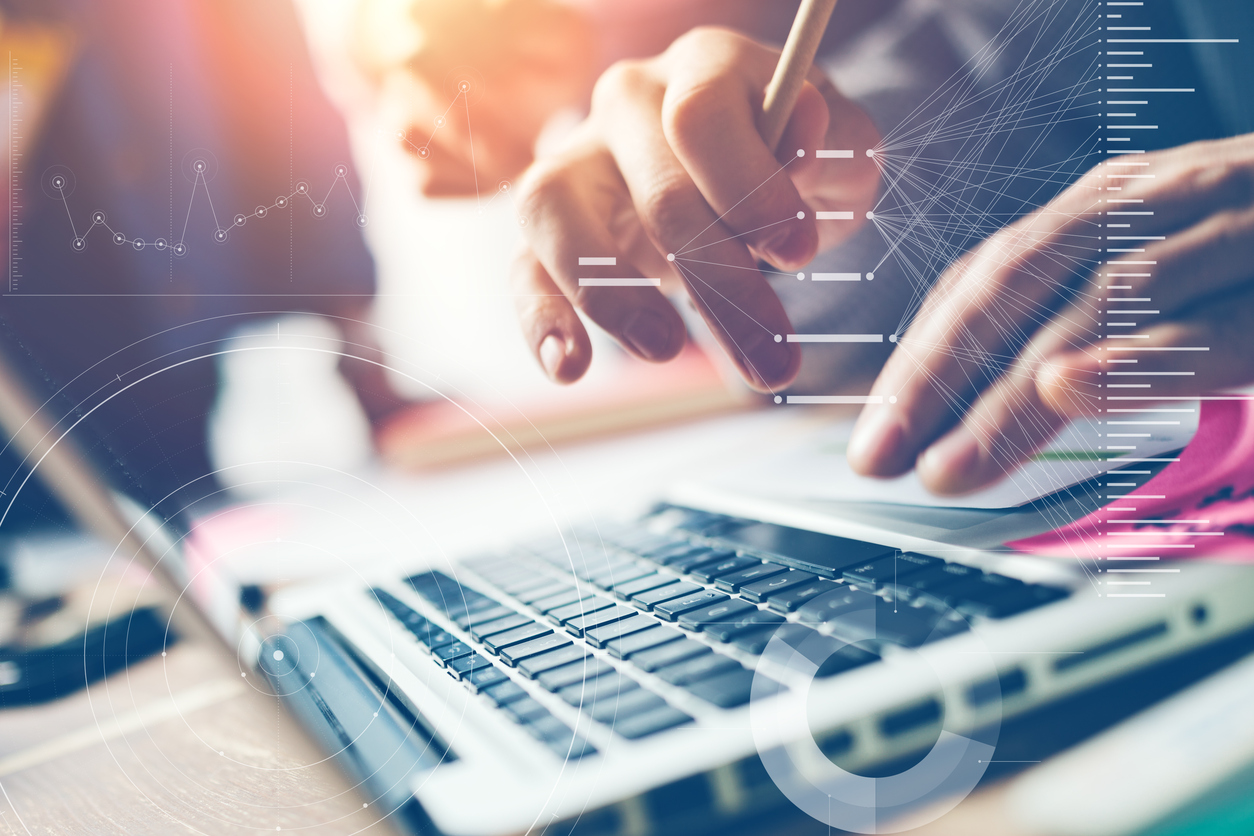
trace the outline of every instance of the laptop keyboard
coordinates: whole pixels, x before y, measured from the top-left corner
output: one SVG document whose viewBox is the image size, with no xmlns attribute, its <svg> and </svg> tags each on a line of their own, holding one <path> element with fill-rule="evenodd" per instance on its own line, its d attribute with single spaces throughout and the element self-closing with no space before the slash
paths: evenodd
<svg viewBox="0 0 1254 836">
<path fill-rule="evenodd" d="M 463 632 L 455 636 L 383 589 L 373 590 L 378 600 L 451 675 L 483 695 L 562 757 L 579 757 L 596 751 L 500 667 L 509 668 L 625 738 L 635 740 L 691 722 L 692 716 L 649 685 L 648 673 L 712 706 L 729 710 L 746 704 L 755 688 L 761 695 L 787 686 L 753 672 L 753 662 L 776 635 L 816 663 L 816 677 L 831 677 L 877 661 L 887 645 L 915 647 L 969 630 L 968 618 L 1006 618 L 1069 596 L 1067 589 L 1030 583 L 929 556 L 899 552 L 872 543 L 666 506 L 637 526 L 598 532 L 577 531 L 523 547 L 508 555 L 473 558 L 459 565 L 516 606 L 510 606 L 437 570 L 414 575 L 405 582 Z M 664 534 L 652 531 L 660 521 L 671 525 Z"/>
</svg>

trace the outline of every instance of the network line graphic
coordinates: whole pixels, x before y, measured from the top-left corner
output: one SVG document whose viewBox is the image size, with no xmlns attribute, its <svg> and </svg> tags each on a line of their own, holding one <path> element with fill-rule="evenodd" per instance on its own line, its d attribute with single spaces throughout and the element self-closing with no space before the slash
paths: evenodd
<svg viewBox="0 0 1254 836">
<path fill-rule="evenodd" d="M 343 164 L 334 165 L 332 183 L 320 197 L 316 197 L 309 183 L 304 180 L 297 181 L 292 192 L 278 195 L 269 205 L 259 205 L 248 213 L 237 213 L 232 216 L 219 215 L 208 186 L 217 165 L 211 153 L 198 150 L 188 154 L 184 161 L 185 173 L 190 173 L 193 185 L 183 223 L 177 234 L 168 239 L 164 237 L 149 239 L 134 237 L 110 224 L 106 212 L 102 210 L 92 212 L 89 223 L 83 229 L 76 221 L 69 201 L 75 186 L 73 173 L 62 166 L 55 166 L 44 173 L 44 192 L 64 206 L 72 234 L 71 247 L 79 253 L 87 249 L 89 236 L 98 228 L 105 230 L 114 244 L 121 246 L 129 245 L 138 252 L 148 249 L 158 252 L 171 252 L 174 256 L 183 257 L 189 252 L 188 236 L 193 210 L 201 193 L 210 210 L 214 225 L 210 238 L 218 244 L 227 244 L 232 230 L 243 226 L 250 221 L 265 219 L 275 210 L 292 210 L 295 203 L 305 202 L 314 218 L 327 217 L 328 202 L 341 184 L 355 211 L 355 223 L 364 228 L 368 221 L 364 208 L 364 197 L 360 203 L 347 182 L 348 167 Z"/>
</svg>

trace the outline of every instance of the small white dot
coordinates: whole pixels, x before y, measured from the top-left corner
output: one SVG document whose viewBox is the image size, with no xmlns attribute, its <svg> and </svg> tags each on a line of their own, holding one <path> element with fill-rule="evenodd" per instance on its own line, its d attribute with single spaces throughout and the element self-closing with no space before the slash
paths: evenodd
<svg viewBox="0 0 1254 836">
<path fill-rule="evenodd" d="M 805 153 L 804 149 L 798 149 L 796 153 L 797 157 L 804 157 Z"/>
<path fill-rule="evenodd" d="M 166 657 L 167 656 L 167 652 L 163 651 L 161 654 L 162 657 Z"/>
<path fill-rule="evenodd" d="M 876 278 L 875 277 L 874 273 L 867 273 L 866 276 L 867 281 L 872 281 Z"/>
<path fill-rule="evenodd" d="M 866 214 L 866 219 L 870 220 L 874 219 L 874 212 L 872 211 L 867 211 Z"/>
<path fill-rule="evenodd" d="M 310 678 L 312 678 L 316 676 L 316 672 L 312 672 L 309 674 Z"/>
<path fill-rule="evenodd" d="M 225 755 L 224 751 L 220 751 L 220 756 L 224 756 Z"/>
<path fill-rule="evenodd" d="M 368 807 L 368 803 L 363 802 L 362 806 L 363 808 L 367 808 Z"/>
<path fill-rule="evenodd" d="M 668 253 L 666 257 L 668 262 L 673 262 L 675 259 L 675 255 L 672 253 Z"/>
<path fill-rule="evenodd" d="M 283 651 L 279 650 L 275 650 L 272 655 L 275 661 L 281 661 L 284 657 Z"/>
<path fill-rule="evenodd" d="M 872 157 L 876 154 L 875 153 L 874 149 L 867 149 L 866 154 L 867 157 Z"/>
<path fill-rule="evenodd" d="M 776 335 L 774 336 L 774 340 L 777 344 L 778 343 L 782 342 L 783 338 L 782 335 Z"/>
<path fill-rule="evenodd" d="M 804 280 L 805 278 L 805 273 L 803 272 L 798 272 L 797 275 L 798 280 Z"/>
<path fill-rule="evenodd" d="M 804 219 L 805 217 L 805 213 L 804 211 L 800 211 L 796 214 L 797 219 Z"/>
<path fill-rule="evenodd" d="M 775 396 L 773 400 L 774 400 L 774 403 L 778 404 L 782 403 L 782 397 L 780 396 Z"/>
<path fill-rule="evenodd" d="M 894 404 L 897 403 L 897 397 L 895 396 L 890 396 L 888 400 L 890 404 Z"/>
<path fill-rule="evenodd" d="M 378 716 L 378 712 L 373 712 L 373 714 L 372 716 L 377 718 Z"/>
<path fill-rule="evenodd" d="M 241 672 L 241 677 L 246 677 L 246 672 Z"/>
<path fill-rule="evenodd" d="M 896 343 L 898 339 L 897 335 L 892 333 L 889 337 L 890 344 L 891 343 Z"/>
</svg>

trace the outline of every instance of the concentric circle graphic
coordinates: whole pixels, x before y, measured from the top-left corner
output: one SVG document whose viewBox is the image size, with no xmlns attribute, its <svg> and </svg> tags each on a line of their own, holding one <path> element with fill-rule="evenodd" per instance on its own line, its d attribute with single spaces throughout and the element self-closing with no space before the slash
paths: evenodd
<svg viewBox="0 0 1254 836">
<path fill-rule="evenodd" d="M 762 764 L 778 789 L 801 811 L 830 827 L 863 834 L 895 833 L 922 825 L 918 810 L 926 809 L 931 821 L 950 811 L 977 786 L 993 755 L 1000 730 L 1000 695 L 995 701 L 995 718 L 984 718 L 978 730 L 962 733 L 945 728 L 945 719 L 935 744 L 919 762 L 902 772 L 884 777 L 861 776 L 836 765 L 820 748 L 809 725 L 807 709 L 811 688 L 825 661 L 853 643 L 806 629 L 793 632 L 781 627 L 765 648 L 759 668 L 774 666 L 786 669 L 799 684 L 783 695 L 774 679 L 755 673 L 749 719 Z M 928 665 L 939 684 L 941 705 L 960 706 L 963 687 L 973 681 L 997 683 L 997 669 L 975 631 L 964 632 L 979 646 L 970 656 L 971 665 L 960 674 Z M 874 600 L 842 610 L 842 622 L 856 624 L 861 635 L 877 636 L 877 618 L 884 617 Z M 928 657 L 924 653 L 900 649 L 898 654 L 888 654 L 880 665 L 917 664 Z M 963 617 L 936 601 L 943 611 L 931 638 L 950 636 L 944 625 L 953 625 Z M 816 599 L 816 603 L 841 601 L 848 591 L 839 589 Z M 789 707 L 762 702 L 778 695 Z"/>
</svg>

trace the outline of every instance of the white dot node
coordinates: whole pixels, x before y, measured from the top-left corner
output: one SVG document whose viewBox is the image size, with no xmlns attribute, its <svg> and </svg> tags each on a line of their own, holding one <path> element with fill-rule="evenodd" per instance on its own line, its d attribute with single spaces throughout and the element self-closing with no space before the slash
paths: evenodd
<svg viewBox="0 0 1254 836">
<path fill-rule="evenodd" d="M 361 227 L 366 227 L 368 220 L 364 214 L 357 217 L 357 224 Z"/>
<path fill-rule="evenodd" d="M 783 400 L 781 396 L 774 396 L 773 400 L 775 404 L 781 404 Z"/>
<path fill-rule="evenodd" d="M 166 657 L 167 656 L 167 652 L 163 651 L 161 654 L 162 657 Z"/>
<path fill-rule="evenodd" d="M 889 335 L 889 342 L 891 343 L 895 343 L 898 341 L 898 337 L 896 334 L 893 334 Z"/>
<path fill-rule="evenodd" d="M 430 151 L 428 147 L 424 146 L 417 150 L 417 153 L 420 158 L 425 159 L 429 157 Z"/>
<path fill-rule="evenodd" d="M 237 214 L 234 219 L 234 223 L 240 226 L 244 225 L 246 221 L 246 217 L 242 214 Z"/>
<path fill-rule="evenodd" d="M 797 158 L 798 157 L 804 157 L 805 153 L 804 149 L 798 149 L 796 153 Z"/>
<path fill-rule="evenodd" d="M 406 135 L 404 131 L 398 131 L 397 133 L 397 137 L 404 140 Z"/>
<path fill-rule="evenodd" d="M 378 716 L 378 712 L 373 712 L 372 716 L 377 718 Z"/>
<path fill-rule="evenodd" d="M 437 117 L 435 120 L 435 125 L 438 127 L 442 127 L 445 121 L 443 117 Z"/>
<path fill-rule="evenodd" d="M 866 276 L 867 281 L 872 281 L 876 278 L 875 277 L 874 273 L 873 273 L 868 272 Z"/>
<path fill-rule="evenodd" d="M 777 344 L 778 343 L 782 342 L 783 338 L 782 335 L 778 334 L 774 336 L 774 340 Z"/>
<path fill-rule="evenodd" d="M 897 402 L 897 397 L 895 396 L 889 396 L 888 400 L 890 404 L 896 404 Z"/>
<path fill-rule="evenodd" d="M 797 275 L 797 279 L 803 281 L 805 278 L 805 273 L 803 272 L 798 272 Z"/>
<path fill-rule="evenodd" d="M 872 211 L 867 211 L 866 214 L 866 219 L 870 220 L 874 219 L 874 212 Z"/>
<path fill-rule="evenodd" d="M 336 176 L 341 177 L 346 176 L 347 171 L 346 167 L 342 165 L 338 165 L 335 169 Z"/>
<path fill-rule="evenodd" d="M 279 196 L 281 197 L 276 198 L 275 204 L 280 208 L 286 207 L 288 201 L 286 197 Z"/>
<path fill-rule="evenodd" d="M 282 650 L 275 650 L 272 655 L 275 661 L 282 661 L 284 658 L 284 654 Z"/>
<path fill-rule="evenodd" d="M 805 217 L 805 213 L 804 211 L 800 211 L 796 214 L 797 219 L 804 219 Z"/>
<path fill-rule="evenodd" d="M 867 149 L 866 152 L 866 156 L 869 157 L 874 157 L 875 155 L 875 150 L 873 149 Z"/>
<path fill-rule="evenodd" d="M 310 678 L 311 678 L 315 677 L 316 673 L 317 672 L 311 672 L 310 674 Z"/>
<path fill-rule="evenodd" d="M 125 243 L 125 237 L 120 232 L 114 235 L 113 239 L 116 244 L 120 244 Z"/>
<path fill-rule="evenodd" d="M 363 809 L 368 807 L 368 803 L 364 802 L 363 801 L 362 806 Z"/>
<path fill-rule="evenodd" d="M 675 257 L 674 253 L 668 253 L 666 257 L 667 261 L 669 262 L 673 262 L 675 261 Z"/>
<path fill-rule="evenodd" d="M 241 672 L 241 677 L 246 677 L 246 672 Z"/>
</svg>

